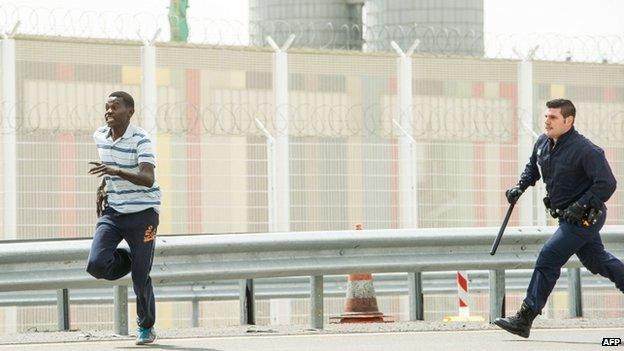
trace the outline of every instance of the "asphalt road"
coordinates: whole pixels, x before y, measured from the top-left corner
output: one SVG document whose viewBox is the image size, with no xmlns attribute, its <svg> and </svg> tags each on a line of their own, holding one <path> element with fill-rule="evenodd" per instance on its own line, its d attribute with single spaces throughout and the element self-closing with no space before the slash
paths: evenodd
<svg viewBox="0 0 624 351">
<path fill-rule="evenodd" d="M 279 351 L 283 350 L 302 351 L 372 351 L 389 350 L 396 351 L 435 350 L 454 351 L 458 350 L 503 351 L 562 350 L 605 350 L 602 344 L 603 338 L 624 338 L 624 326 L 620 328 L 542 329 L 533 330 L 530 339 L 524 339 L 499 330 L 399 332 L 377 333 L 324 334 L 306 335 L 261 335 L 174 339 L 158 339 L 156 345 L 146 346 L 135 346 L 131 340 L 73 342 L 69 343 L 46 343 L 22 345 L 0 345 L 0 351 L 8 350 L 15 351 L 19 350 L 30 351 L 35 350 L 58 351 L 161 350 L 194 351 Z"/>
</svg>

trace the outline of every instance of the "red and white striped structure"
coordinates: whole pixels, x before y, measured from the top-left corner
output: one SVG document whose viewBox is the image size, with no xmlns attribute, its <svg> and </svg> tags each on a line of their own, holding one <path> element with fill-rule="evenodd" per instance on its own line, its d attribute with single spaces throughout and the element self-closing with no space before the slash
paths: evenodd
<svg viewBox="0 0 624 351">
<path fill-rule="evenodd" d="M 467 271 L 458 271 L 456 276 L 458 291 L 459 317 L 470 317 L 469 305 L 468 300 L 469 300 L 468 279 L 468 275 Z"/>
</svg>

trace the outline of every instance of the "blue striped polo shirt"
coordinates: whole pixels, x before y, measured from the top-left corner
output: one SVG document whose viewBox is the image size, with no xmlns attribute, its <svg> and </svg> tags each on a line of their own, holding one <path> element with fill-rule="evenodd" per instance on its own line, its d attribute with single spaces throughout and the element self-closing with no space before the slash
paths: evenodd
<svg viewBox="0 0 624 351">
<path fill-rule="evenodd" d="M 97 129 L 93 136 L 102 163 L 128 171 L 137 173 L 139 169 L 139 164 L 144 162 L 156 165 L 154 147 L 148 134 L 143 129 L 130 124 L 122 137 L 113 141 L 111 135 L 110 127 L 105 126 Z M 104 175 L 109 206 L 121 213 L 136 213 L 152 207 L 157 212 L 159 212 L 161 201 L 161 193 L 158 183 L 154 182 L 151 188 L 135 184 L 117 176 Z"/>
</svg>

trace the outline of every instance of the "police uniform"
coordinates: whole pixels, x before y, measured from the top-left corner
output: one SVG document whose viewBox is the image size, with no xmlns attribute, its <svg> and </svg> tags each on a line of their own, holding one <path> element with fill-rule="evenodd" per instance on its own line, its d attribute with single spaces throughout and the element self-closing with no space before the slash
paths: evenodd
<svg viewBox="0 0 624 351">
<path fill-rule="evenodd" d="M 544 245 L 538 256 L 524 302 L 529 308 L 537 313 L 541 312 L 560 274 L 561 268 L 574 253 L 586 268 L 594 274 L 599 274 L 613 281 L 618 289 L 624 292 L 624 263 L 605 250 L 600 237 L 599 232 L 605 222 L 607 212 L 605 203 L 616 190 L 616 180 L 604 155 L 604 151 L 579 133 L 573 127 L 559 138 L 556 144 L 543 133 L 536 141 L 531 157 L 517 184 L 524 191 L 542 177 L 545 184 L 550 202 L 550 212 L 555 216 L 562 213 L 572 204 L 588 212 L 592 208 L 601 211 L 595 222 L 588 227 L 559 218 L 559 227 L 550 239 Z"/>
</svg>

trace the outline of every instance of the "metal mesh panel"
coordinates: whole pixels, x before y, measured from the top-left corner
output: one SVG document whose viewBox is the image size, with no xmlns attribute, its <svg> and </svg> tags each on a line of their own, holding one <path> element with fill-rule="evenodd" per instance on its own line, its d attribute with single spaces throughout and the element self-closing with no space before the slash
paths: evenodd
<svg viewBox="0 0 624 351">
<path fill-rule="evenodd" d="M 503 143 L 431 142 L 418 143 L 419 152 L 418 165 L 419 227 L 495 226 L 499 225 L 507 207 L 507 203 L 502 194 L 505 189 L 517 180 L 516 146 Z M 513 216 L 510 225 L 518 225 L 517 217 Z"/>
<path fill-rule="evenodd" d="M 163 189 L 168 189 L 163 200 L 160 234 L 266 231 L 266 151 L 262 140 L 249 133 L 254 117 L 267 121 L 267 114 L 260 115 L 271 94 L 265 78 L 270 72 L 258 75 L 258 59 L 243 51 L 199 50 L 206 61 L 188 63 L 187 55 L 195 49 L 161 48 L 157 78 L 159 99 L 158 114 L 158 155 L 157 177 Z M 140 84 L 139 47 L 120 45 L 109 47 L 109 43 L 45 42 L 19 40 L 17 58 L 19 111 L 18 116 L 18 238 L 37 238 L 90 235 L 95 219 L 93 205 L 97 180 L 86 175 L 87 162 L 98 158 L 90 135 L 101 121 L 103 103 L 107 94 L 115 90 L 126 90 L 133 95 L 137 104 L 141 101 Z M 80 53 L 74 62 L 63 62 L 69 59 L 67 51 Z M 142 124 L 141 109 L 138 105 L 134 123 Z M 269 54 L 255 53 L 264 56 L 266 62 L 271 63 Z"/>
<path fill-rule="evenodd" d="M 518 180 L 518 167 L 529 155 L 518 158 L 518 139 L 530 132 L 519 125 L 517 61 L 482 59 L 481 41 L 485 39 L 486 57 L 518 58 L 539 43 L 535 58 L 606 63 L 533 62 L 534 131 L 540 134 L 544 102 L 554 97 L 569 97 L 578 107 L 577 129 L 603 148 L 620 183 L 624 174 L 624 78 L 622 66 L 605 62 L 622 62 L 622 37 L 523 36 L 470 34 L 459 28 L 444 28 L 428 33 L 435 41 L 424 41 L 415 52 L 462 52 L 480 57 L 469 58 L 415 55 L 413 62 L 413 127 L 409 130 L 415 139 L 419 227 L 498 226 L 507 206 L 502 191 Z M 285 27 L 274 26 L 252 42 L 252 48 L 157 43 L 157 178 L 163 190 L 160 234 L 265 232 L 269 229 L 267 146 L 255 120 L 260 121 L 272 135 L 280 134 L 275 125 L 272 53 L 265 48 L 267 33 L 281 44 L 291 31 L 298 34 L 294 46 L 353 49 L 398 41 L 405 50 L 420 27 L 386 26 L 381 31 L 367 23 L 337 30 L 336 24 L 296 21 Z M 81 11 L 14 12 L 3 7 L 0 11 L 9 26 L 19 18 L 24 25 L 19 33 L 46 34 L 50 37 L 18 36 L 16 42 L 17 108 L 17 239 L 88 237 L 93 231 L 95 190 L 98 180 L 87 174 L 87 162 L 98 157 L 90 134 L 101 124 L 105 95 L 117 89 L 132 93 L 138 106 L 134 122 L 144 124 L 141 84 L 141 42 L 86 39 L 97 37 L 136 39 L 152 35 L 158 27 L 166 29 L 158 40 L 168 38 L 165 16 L 111 16 Z M 290 230 L 347 230 L 360 221 L 367 229 L 399 227 L 401 208 L 399 138 L 392 119 L 399 119 L 396 59 L 395 53 L 368 53 L 290 49 L 288 59 L 290 128 Z M 192 30 L 190 43 L 248 44 L 247 25 L 189 18 Z M 55 329 L 56 312 L 49 307 L 3 307 L 4 330 Z M 622 294 L 590 290 L 583 301 L 589 317 L 621 317 Z M 111 306 L 72 306 L 74 327 L 111 329 Z M 183 303 L 160 302 L 158 326 L 165 329 L 190 323 L 190 312 Z M 217 326 L 235 324 L 236 302 L 216 303 L 219 311 L 201 313 L 201 325 Z M 427 319 L 440 318 L 455 311 L 456 301 L 449 295 L 428 296 Z M 608 224 L 623 224 L 624 207 L 618 191 L 609 202 Z M 526 193 L 522 201 L 531 201 L 533 214 L 541 212 L 540 185 Z M 555 292 L 545 313 L 561 318 L 566 307 Z M 379 300 L 383 310 L 405 319 L 407 305 L 390 307 L 385 296 Z M 295 322 L 307 322 L 306 301 L 294 302 Z M 271 317 L 269 301 L 259 301 L 258 322 L 268 323 Z M 328 316 L 342 312 L 342 299 L 330 298 Z M 485 300 L 477 295 L 476 314 L 486 314 Z M 517 212 L 509 225 L 521 224 Z M 508 306 L 518 306 L 514 293 Z M 2 161 L 1 180 L 8 174 Z M 55 37 L 67 34 L 85 39 Z M 477 50 L 458 50 L 460 44 Z M 534 216 L 530 224 L 544 224 Z M 202 302 L 204 311 L 214 302 Z M 7 192 L 2 181 L 0 198 Z M 0 213 L 7 211 L 2 200 Z M 365 33 L 368 44 L 359 39 Z"/>
<path fill-rule="evenodd" d="M 4 179 L 5 177 L 4 162 L 0 162 L 0 213 L 5 213 L 5 200 Z M 0 84 L 0 121 L 4 121 L 4 111 L 7 106 L 6 98 L 4 94 L 3 88 L 4 84 Z M 3 159 L 5 140 L 4 133 L 0 133 L 0 159 Z M 2 214 L 0 217 L 0 227 L 5 228 L 5 219 Z M 3 67 L 0 63 L 0 79 L 4 80 Z M 3 45 L 0 45 L 0 58 L 3 54 Z M 0 236 L 0 240 L 5 239 L 5 235 L 3 232 Z"/>
<path fill-rule="evenodd" d="M 161 234 L 241 232 L 268 231 L 267 158 L 265 139 L 254 121 L 258 120 L 275 136 L 272 70 L 272 54 L 268 51 L 167 44 L 157 46 L 158 124 L 158 179 L 164 189 Z M 391 121 L 399 118 L 395 56 L 387 54 L 294 51 L 289 55 L 291 207 L 292 230 L 348 229 L 356 222 L 363 222 L 366 228 L 394 228 L 399 225 L 398 132 Z M 97 180 L 86 175 L 86 162 L 97 157 L 90 133 L 101 123 L 102 101 L 112 90 L 128 90 L 140 103 L 140 47 L 130 42 L 52 40 L 47 38 L 17 39 L 18 123 L 18 238 L 37 238 L 90 235 L 94 219 L 92 207 Z M 413 135 L 416 140 L 419 226 L 456 226 L 497 225 L 504 209 L 503 189 L 517 181 L 517 135 L 527 132 L 518 127 L 517 61 L 458 58 L 415 57 L 413 67 Z M 558 95 L 573 98 L 579 111 L 578 129 L 604 148 L 617 177 L 623 173 L 621 142 L 624 90 L 619 65 L 534 62 L 535 131 L 539 133 L 543 102 Z M 619 223 L 623 210 L 617 193 L 610 202 L 610 223 Z M 134 121 L 141 125 L 144 117 L 139 106 Z M 541 211 L 538 195 L 534 195 L 534 212 Z"/>
<path fill-rule="evenodd" d="M 419 227 L 477 226 L 494 226 L 499 224 L 507 205 L 502 194 L 504 189 L 517 181 L 516 126 L 517 115 L 516 62 L 496 60 L 416 58 L 413 65 L 414 117 L 413 135 L 417 141 L 418 199 Z M 511 223 L 518 224 L 516 216 Z"/>
<path fill-rule="evenodd" d="M 266 144 L 255 123 L 256 118 L 270 129 L 272 122 L 269 112 L 272 105 L 271 68 L 271 54 L 267 52 L 240 50 L 226 50 L 217 48 L 162 46 L 157 49 L 160 82 L 158 120 L 158 150 L 161 171 L 158 175 L 161 187 L 167 190 L 164 195 L 159 232 L 163 234 L 249 232 L 268 231 L 266 181 Z"/>
<path fill-rule="evenodd" d="M 290 54 L 289 61 L 291 104 L 291 134 L 303 136 L 293 141 L 291 151 L 292 205 L 291 216 L 295 230 L 317 230 L 329 228 L 350 228 L 354 222 L 364 222 L 367 228 L 397 228 L 399 219 L 399 168 L 397 136 L 392 120 L 399 120 L 395 60 L 391 55 L 368 56 L 350 55 L 349 66 L 341 70 L 345 57 L 337 55 Z M 484 60 L 417 58 L 414 63 L 413 135 L 417 142 L 419 226 L 432 227 L 496 225 L 507 207 L 501 192 L 517 180 L 517 149 L 515 145 L 517 97 L 516 88 L 516 62 Z M 320 84 L 321 78 L 332 76 L 334 84 L 324 87 Z"/>
<path fill-rule="evenodd" d="M 397 148 L 390 128 L 393 108 L 384 97 L 388 95 L 395 70 L 394 59 L 389 55 L 356 55 L 296 53 L 289 55 L 290 92 L 291 176 L 291 230 L 351 229 L 355 223 L 364 223 L 366 228 L 397 228 L 398 224 L 396 158 Z"/>
<path fill-rule="evenodd" d="M 17 117 L 16 125 L 17 159 L 17 239 L 25 239 L 91 236 L 95 220 L 95 191 L 99 180 L 87 174 L 88 162 L 99 159 L 91 136 L 95 128 L 103 124 L 103 107 L 107 95 L 114 90 L 127 90 L 140 102 L 140 80 L 132 78 L 129 72 L 139 66 L 139 46 L 107 42 L 82 42 L 32 39 L 16 41 Z"/>
</svg>

